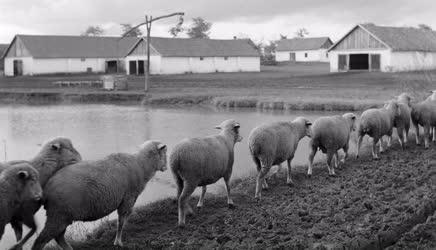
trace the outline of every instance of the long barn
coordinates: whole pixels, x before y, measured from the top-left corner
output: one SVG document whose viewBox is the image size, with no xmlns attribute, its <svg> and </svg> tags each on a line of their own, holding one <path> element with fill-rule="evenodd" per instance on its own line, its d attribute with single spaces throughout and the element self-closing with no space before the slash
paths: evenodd
<svg viewBox="0 0 436 250">
<path fill-rule="evenodd" d="M 54 36 L 29 35 L 16 35 L 4 54 L 5 75 L 10 76 L 52 74 L 101 73 L 127 72 L 127 74 L 138 75 L 144 74 L 147 63 L 146 50 L 146 42 L 143 38 L 128 37 L 121 39 L 117 37 Z M 250 40 L 246 39 L 221 40 L 203 39 L 158 38 L 152 37 L 150 45 L 151 50 L 150 65 L 151 74 L 211 73 L 216 72 L 235 72 L 260 71 L 260 56 Z"/>
<path fill-rule="evenodd" d="M 436 32 L 422 29 L 406 27 L 395 27 L 379 26 L 372 24 L 359 24 L 354 27 L 342 38 L 329 49 L 330 67 L 330 72 L 357 71 L 355 70 L 372 71 L 393 72 L 404 71 L 429 70 L 436 69 Z"/>
</svg>

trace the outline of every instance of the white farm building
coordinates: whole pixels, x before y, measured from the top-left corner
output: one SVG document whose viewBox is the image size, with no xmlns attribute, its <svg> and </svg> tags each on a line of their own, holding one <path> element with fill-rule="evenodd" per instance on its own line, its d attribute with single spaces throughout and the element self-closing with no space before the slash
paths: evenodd
<svg viewBox="0 0 436 250">
<path fill-rule="evenodd" d="M 129 37 L 121 39 L 117 37 L 54 36 L 26 35 L 16 35 L 4 54 L 5 74 L 6 76 L 51 74 L 96 73 L 105 73 L 123 72 L 136 75 L 144 74 L 147 63 L 146 50 L 146 42 L 143 38 Z M 222 40 L 200 39 L 158 38 L 152 37 L 150 47 L 150 74 L 172 74 L 226 72 L 260 72 L 260 56 L 250 40 L 246 39 Z"/>
<path fill-rule="evenodd" d="M 329 62 L 327 50 L 334 43 L 327 37 L 315 37 L 313 38 L 303 38 L 283 39 L 278 41 L 275 55 L 278 62 L 288 61 L 297 62 Z"/>
<path fill-rule="evenodd" d="M 330 63 L 330 71 L 335 72 L 361 70 L 374 71 L 392 72 L 405 71 L 428 70 L 436 69 L 436 32 L 422 29 L 406 27 L 393 27 L 379 26 L 372 24 L 359 24 L 354 27 L 348 33 L 329 49 Z"/>
</svg>

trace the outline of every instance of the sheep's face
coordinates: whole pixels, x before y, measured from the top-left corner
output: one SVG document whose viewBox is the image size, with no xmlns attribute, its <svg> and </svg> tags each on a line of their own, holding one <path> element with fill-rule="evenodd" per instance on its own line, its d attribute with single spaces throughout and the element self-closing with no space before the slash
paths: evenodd
<svg viewBox="0 0 436 250">
<path fill-rule="evenodd" d="M 304 135 L 310 138 L 311 136 L 312 138 L 312 122 L 306 118 L 302 117 L 299 117 L 297 118 L 293 121 L 302 125 L 300 126 L 304 128 Z"/>
<path fill-rule="evenodd" d="M 234 138 L 234 142 L 240 142 L 244 139 L 243 138 L 240 134 L 239 129 L 240 131 L 240 124 L 234 120 L 226 120 L 219 125 L 214 127 L 217 129 L 219 129 L 230 133 Z"/>
<path fill-rule="evenodd" d="M 411 102 L 412 98 L 406 93 L 403 93 L 399 95 L 397 99 L 399 99 L 397 100 L 406 104 L 410 107 L 411 107 Z"/>
<path fill-rule="evenodd" d="M 394 101 L 389 101 L 389 102 L 385 104 L 385 108 L 389 110 L 392 110 L 394 112 L 395 116 L 400 116 L 401 114 L 401 112 L 398 102 Z"/>
<path fill-rule="evenodd" d="M 356 123 L 357 118 L 355 114 L 351 113 L 346 113 L 348 114 L 344 114 L 343 117 L 345 117 L 348 122 L 349 120 L 350 127 L 350 131 L 355 131 L 357 128 L 357 121 Z"/>
<path fill-rule="evenodd" d="M 12 166 L 15 177 L 15 183 L 19 183 L 19 187 L 20 187 L 22 191 L 20 194 L 20 200 L 24 201 L 28 200 L 39 201 L 42 199 L 42 189 L 40 185 L 39 178 L 39 173 L 30 165 L 26 163 L 22 163 Z"/>
<path fill-rule="evenodd" d="M 80 154 L 74 147 L 70 139 L 66 138 L 59 137 L 52 140 L 48 142 L 43 146 L 43 150 L 46 150 L 50 152 L 50 155 L 54 155 L 57 160 L 60 167 L 63 167 L 69 165 L 74 164 L 82 160 L 82 158 Z"/>
</svg>

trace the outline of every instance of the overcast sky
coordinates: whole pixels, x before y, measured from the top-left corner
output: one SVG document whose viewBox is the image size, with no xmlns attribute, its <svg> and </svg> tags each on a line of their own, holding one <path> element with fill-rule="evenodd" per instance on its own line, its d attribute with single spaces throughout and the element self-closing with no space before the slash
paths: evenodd
<svg viewBox="0 0 436 250">
<path fill-rule="evenodd" d="M 357 23 L 370 22 L 381 25 L 406 26 L 415 26 L 420 23 L 424 23 L 436 28 L 436 0 L 332 0 L 328 1 L 316 0 L 209 0 L 20 0 L 0 0 L 0 43 L 9 43 L 15 34 L 79 35 L 90 25 L 99 25 L 105 29 L 107 35 L 117 35 L 121 33 L 118 23 L 138 23 L 142 21 L 145 14 L 157 16 L 180 11 L 185 12 L 185 23 L 188 24 L 191 19 L 199 16 L 213 23 L 210 36 L 214 38 L 230 39 L 234 36 L 249 37 L 257 41 L 276 39 L 282 34 L 292 37 L 297 29 L 303 27 L 309 31 L 309 36 L 329 36 L 334 40 L 339 38 Z M 162 36 L 169 37 L 168 29 L 177 23 L 177 18 L 172 18 L 156 22 L 152 29 L 152 36 Z"/>
</svg>

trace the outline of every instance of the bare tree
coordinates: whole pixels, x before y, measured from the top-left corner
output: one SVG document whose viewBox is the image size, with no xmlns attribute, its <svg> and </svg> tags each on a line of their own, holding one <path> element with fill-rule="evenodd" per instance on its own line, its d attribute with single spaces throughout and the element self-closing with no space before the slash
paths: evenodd
<svg viewBox="0 0 436 250">
<path fill-rule="evenodd" d="M 143 35 L 142 31 L 138 28 L 132 28 L 134 27 L 130 24 L 126 23 L 124 24 L 120 24 L 120 25 L 122 29 L 122 34 L 129 37 L 139 37 L 143 36 Z M 126 33 L 127 32 L 129 33 Z"/>
<path fill-rule="evenodd" d="M 426 24 L 420 24 L 418 25 L 419 29 L 431 31 L 433 30 L 432 27 Z"/>
<path fill-rule="evenodd" d="M 299 29 L 295 32 L 295 36 L 301 38 L 302 38 L 306 37 L 309 33 L 305 28 L 301 28 Z"/>
<path fill-rule="evenodd" d="M 199 17 L 195 18 L 193 18 L 193 22 L 189 28 L 187 30 L 187 35 L 191 38 L 209 38 L 210 30 L 212 26 L 212 23 L 210 22 L 205 21 L 203 18 Z"/>
<path fill-rule="evenodd" d="M 100 36 L 104 34 L 105 32 L 100 26 L 96 25 L 97 26 L 90 26 L 86 29 L 87 30 L 80 35 L 82 36 Z"/>
</svg>

